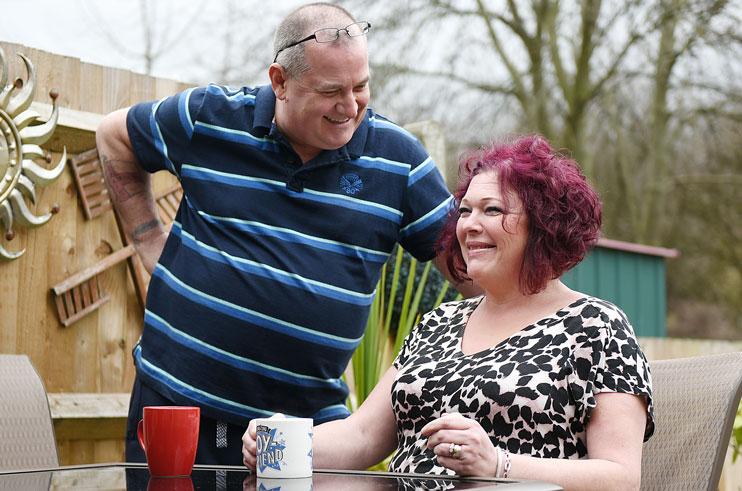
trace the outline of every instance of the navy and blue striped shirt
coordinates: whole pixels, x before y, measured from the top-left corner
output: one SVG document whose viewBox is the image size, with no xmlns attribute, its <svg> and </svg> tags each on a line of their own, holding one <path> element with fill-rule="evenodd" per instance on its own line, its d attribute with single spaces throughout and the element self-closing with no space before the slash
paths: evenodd
<svg viewBox="0 0 742 491">
<path fill-rule="evenodd" d="M 270 87 L 234 89 L 209 84 L 157 101 L 135 105 L 128 113 L 127 126 L 136 156 L 147 171 L 169 170 L 180 180 L 184 194 L 168 239 L 149 286 L 143 334 L 134 354 L 139 378 L 177 404 L 198 405 L 207 416 L 245 426 L 249 419 L 278 412 L 315 419 L 319 423 L 347 416 L 347 388 L 340 378 L 362 336 L 380 271 L 396 242 L 423 262 L 434 257 L 433 244 L 452 200 L 431 158 L 412 134 L 369 110 L 350 142 L 338 150 L 324 151 L 304 165 L 272 122 L 276 99 Z"/>
</svg>

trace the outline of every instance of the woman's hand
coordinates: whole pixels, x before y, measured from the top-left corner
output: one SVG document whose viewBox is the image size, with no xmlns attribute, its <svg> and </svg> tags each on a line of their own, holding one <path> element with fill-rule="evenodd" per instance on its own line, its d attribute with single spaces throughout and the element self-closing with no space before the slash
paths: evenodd
<svg viewBox="0 0 742 491">
<path fill-rule="evenodd" d="M 256 461 L 257 459 L 256 454 L 257 450 L 256 437 L 256 426 L 255 419 L 250 421 L 250 422 L 242 438 L 243 443 L 242 448 L 243 462 L 246 467 L 253 471 L 256 471 Z"/>
<path fill-rule="evenodd" d="M 244 465 L 253 471 L 256 470 L 257 453 L 256 432 L 256 420 L 254 419 L 250 421 L 242 439 L 243 444 L 242 449 L 243 461 Z M 282 413 L 275 413 L 268 419 L 276 418 L 280 418 L 284 416 Z"/>
<path fill-rule="evenodd" d="M 483 428 L 475 421 L 456 413 L 452 413 L 443 416 L 429 423 L 422 428 L 421 433 L 423 437 L 428 437 L 427 447 L 433 450 L 440 465 L 452 470 L 458 475 L 465 476 L 495 476 L 498 462 L 498 453 Z"/>
</svg>

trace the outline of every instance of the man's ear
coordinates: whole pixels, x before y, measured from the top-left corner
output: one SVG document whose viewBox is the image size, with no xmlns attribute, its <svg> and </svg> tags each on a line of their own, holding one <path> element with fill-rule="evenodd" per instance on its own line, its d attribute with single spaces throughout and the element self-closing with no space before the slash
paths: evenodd
<svg viewBox="0 0 742 491">
<path fill-rule="evenodd" d="M 268 73 L 271 83 L 272 88 L 275 94 L 277 99 L 282 100 L 285 98 L 287 76 L 284 67 L 277 63 L 272 63 L 269 67 Z"/>
</svg>

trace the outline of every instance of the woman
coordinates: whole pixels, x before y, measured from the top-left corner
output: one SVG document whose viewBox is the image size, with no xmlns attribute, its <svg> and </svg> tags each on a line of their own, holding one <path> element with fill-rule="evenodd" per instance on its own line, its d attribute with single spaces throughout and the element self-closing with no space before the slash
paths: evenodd
<svg viewBox="0 0 742 491">
<path fill-rule="evenodd" d="M 618 307 L 568 288 L 558 278 L 582 259 L 598 237 L 601 220 L 601 202 L 573 161 L 554 152 L 542 136 L 530 136 L 475 152 L 462 162 L 460 184 L 454 196 L 458 207 L 443 231 L 440 244 L 447 254 L 448 268 L 456 280 L 470 279 L 485 292 L 481 297 L 446 304 L 427 314 L 407 339 L 394 363 L 359 410 L 345 420 L 328 423 L 314 428 L 314 467 L 367 468 L 398 449 L 390 465 L 390 471 L 475 476 L 493 476 L 551 481 L 569 489 L 639 489 L 642 443 L 654 432 L 649 367 L 626 317 Z M 248 467 L 255 468 L 254 428 L 251 424 L 243 439 L 243 460 Z"/>
</svg>

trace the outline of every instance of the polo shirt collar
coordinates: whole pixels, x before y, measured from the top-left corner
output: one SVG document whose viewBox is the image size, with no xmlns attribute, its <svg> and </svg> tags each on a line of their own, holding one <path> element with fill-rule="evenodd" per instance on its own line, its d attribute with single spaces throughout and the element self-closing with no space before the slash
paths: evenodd
<svg viewBox="0 0 742 491">
<path fill-rule="evenodd" d="M 255 104 L 253 124 L 254 127 L 261 127 L 266 129 L 266 135 L 270 131 L 274 117 L 275 111 L 276 98 L 271 86 L 269 85 L 265 85 L 260 87 L 259 87 L 256 95 Z"/>
<path fill-rule="evenodd" d="M 368 107 L 364 116 L 359 126 L 354 133 L 351 139 L 345 146 L 351 159 L 356 159 L 362 155 L 365 147 L 370 123 L 369 120 L 372 114 L 372 110 Z"/>
</svg>

